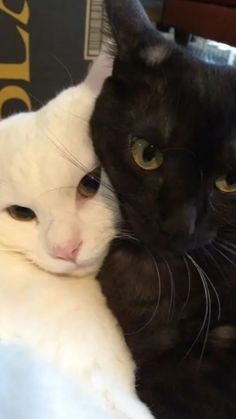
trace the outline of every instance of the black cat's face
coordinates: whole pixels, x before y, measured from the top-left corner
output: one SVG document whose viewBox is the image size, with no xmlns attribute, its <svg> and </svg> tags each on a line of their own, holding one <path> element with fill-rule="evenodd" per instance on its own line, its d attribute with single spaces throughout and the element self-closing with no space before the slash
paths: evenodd
<svg viewBox="0 0 236 419">
<path fill-rule="evenodd" d="M 227 229 L 227 224 L 236 222 L 236 214 L 234 210 L 236 203 L 236 70 L 208 65 L 193 58 L 184 51 L 167 43 L 149 24 L 136 0 L 128 0 L 126 7 L 131 8 L 122 14 L 121 9 L 113 11 L 121 2 L 115 0 L 112 7 L 107 1 L 115 37 L 118 44 L 118 53 L 115 59 L 113 74 L 105 83 L 101 94 L 97 101 L 94 114 L 91 121 L 92 136 L 97 154 L 109 176 L 120 201 L 122 212 L 130 230 L 139 240 L 155 254 L 167 255 L 185 252 L 205 245 L 221 234 L 222 229 Z M 131 16 L 132 8 L 136 10 L 136 21 L 125 26 L 129 10 Z M 120 19 L 115 19 L 115 12 L 120 13 Z M 119 31 L 115 30 L 119 23 Z"/>
</svg>

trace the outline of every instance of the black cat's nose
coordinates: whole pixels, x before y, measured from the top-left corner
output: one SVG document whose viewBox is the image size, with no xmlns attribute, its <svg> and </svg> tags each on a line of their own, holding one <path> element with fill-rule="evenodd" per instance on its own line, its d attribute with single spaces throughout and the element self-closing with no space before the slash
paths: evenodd
<svg viewBox="0 0 236 419">
<path fill-rule="evenodd" d="M 162 218 L 160 222 L 160 231 L 165 234 L 169 236 L 190 236 L 194 233 L 195 229 L 197 214 L 196 208 L 192 205 L 185 205 L 180 208 L 172 209 L 172 213 L 167 215 L 167 216 Z"/>
</svg>

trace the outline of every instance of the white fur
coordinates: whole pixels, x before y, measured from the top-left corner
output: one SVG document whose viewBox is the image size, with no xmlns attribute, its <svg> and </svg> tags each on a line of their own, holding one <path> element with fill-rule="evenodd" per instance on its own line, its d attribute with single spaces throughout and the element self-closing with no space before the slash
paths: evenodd
<svg viewBox="0 0 236 419">
<path fill-rule="evenodd" d="M 83 84 L 77 87 L 68 89 L 38 112 L 14 116 L 0 123 L 0 341 L 0 419 L 11 419 L 144 419 L 152 417 L 146 408 L 136 397 L 134 382 L 134 365 L 116 321 L 108 309 L 95 276 L 107 252 L 110 241 L 115 236 L 119 215 L 116 201 L 110 189 L 103 184 L 93 198 L 85 199 L 77 193 L 77 186 L 84 175 L 98 165 L 88 134 L 88 122 L 94 105 L 94 101 L 104 78 L 109 72 L 101 57 Z M 56 258 L 53 252 L 54 247 L 64 245 L 71 240 L 83 241 L 75 263 Z M 37 220 L 26 222 L 13 220 L 5 209 L 12 205 L 18 205 L 31 208 L 37 214 Z M 102 182 L 109 183 L 104 173 Z M 94 83 L 97 76 L 98 84 Z"/>
</svg>

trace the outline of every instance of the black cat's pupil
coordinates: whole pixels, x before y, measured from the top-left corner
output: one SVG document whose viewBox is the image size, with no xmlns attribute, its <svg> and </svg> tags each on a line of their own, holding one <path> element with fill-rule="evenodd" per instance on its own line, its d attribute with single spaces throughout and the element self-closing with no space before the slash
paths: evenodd
<svg viewBox="0 0 236 419">
<path fill-rule="evenodd" d="M 229 173 L 226 178 L 226 181 L 229 186 L 231 186 L 235 184 L 236 182 L 236 173 Z"/>
<path fill-rule="evenodd" d="M 98 167 L 97 168 L 84 177 L 81 182 L 79 186 L 79 191 L 81 192 L 82 190 L 82 195 L 86 196 L 93 195 L 98 191 L 100 185 L 101 177 L 101 169 L 102 168 Z"/>
<path fill-rule="evenodd" d="M 144 149 L 143 154 L 143 158 L 144 162 L 148 163 L 149 162 L 153 160 L 156 154 L 156 146 L 149 144 L 151 145 L 149 145 Z"/>
</svg>

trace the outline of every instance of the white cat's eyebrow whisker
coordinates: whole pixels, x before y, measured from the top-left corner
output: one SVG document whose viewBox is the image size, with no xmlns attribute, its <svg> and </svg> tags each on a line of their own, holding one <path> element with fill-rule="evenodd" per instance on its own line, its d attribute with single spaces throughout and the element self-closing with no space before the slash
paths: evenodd
<svg viewBox="0 0 236 419">
<path fill-rule="evenodd" d="M 72 163 L 75 167 L 79 168 L 83 171 L 85 175 L 89 175 L 92 171 L 96 169 L 96 167 L 92 168 L 88 168 L 71 153 L 64 144 L 62 144 L 54 135 L 54 139 L 48 135 L 47 136 L 47 137 L 53 144 L 64 158 L 68 161 Z M 101 182 L 102 186 L 103 186 L 114 193 L 114 190 L 112 186 L 106 182 L 102 181 Z"/>
<path fill-rule="evenodd" d="M 52 188 L 42 192 L 38 195 L 37 194 L 37 198 L 41 198 L 46 195 L 50 193 L 60 191 L 72 189 L 72 190 L 76 190 L 76 187 L 71 185 L 72 186 L 64 186 Z"/>
<path fill-rule="evenodd" d="M 52 144 L 56 147 L 59 152 L 60 150 L 61 155 L 69 161 L 75 166 L 83 170 L 85 174 L 90 172 L 92 170 L 87 168 L 79 161 L 73 155 L 60 141 L 56 141 L 56 139 L 55 135 L 52 137 L 55 137 L 55 139 L 54 139 L 48 135 L 47 136 L 47 137 Z M 52 136 L 52 133 L 51 134 Z"/>
</svg>

